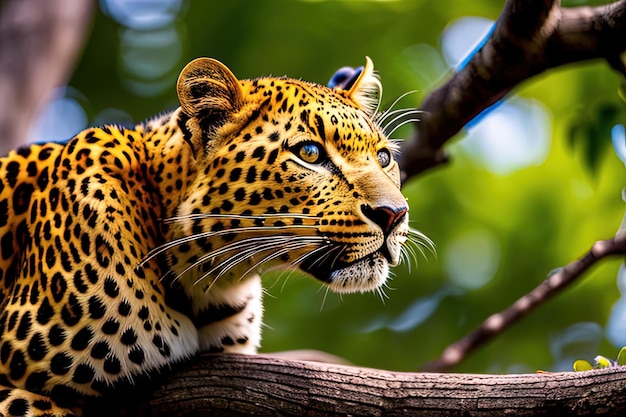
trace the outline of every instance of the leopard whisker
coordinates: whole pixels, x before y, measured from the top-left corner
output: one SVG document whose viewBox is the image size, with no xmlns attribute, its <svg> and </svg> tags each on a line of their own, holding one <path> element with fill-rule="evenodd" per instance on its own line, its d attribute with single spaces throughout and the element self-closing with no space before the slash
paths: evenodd
<svg viewBox="0 0 626 417">
<path fill-rule="evenodd" d="M 396 116 L 385 124 L 382 128 L 382 130 L 387 136 L 391 136 L 396 130 L 408 123 L 413 122 L 418 122 L 421 120 L 418 118 L 414 118 L 410 117 L 423 113 L 424 112 L 417 110 L 409 110 L 400 114 Z"/>
<path fill-rule="evenodd" d="M 269 238 L 266 236 L 256 236 L 230 243 L 212 251 L 208 252 L 193 262 L 182 271 L 178 273 L 174 280 L 175 281 L 179 279 L 184 275 L 193 269 L 208 262 L 217 257 L 233 251 L 237 251 L 243 249 L 247 250 L 247 248 L 258 248 L 259 246 L 258 242 L 263 242 Z M 277 239 L 281 236 L 278 236 Z"/>
<path fill-rule="evenodd" d="M 291 265 L 296 266 L 302 263 L 308 258 L 317 254 L 317 252 L 323 251 L 325 250 L 329 252 L 335 249 L 337 246 L 333 246 L 329 249 L 328 246 L 322 246 L 312 251 L 302 255 L 290 263 Z M 328 256 L 328 253 L 325 253 L 321 258 L 315 261 L 312 265 L 314 265 L 326 256 Z M 330 242 L 327 238 L 325 242 L 328 245 L 330 245 Z"/>
<path fill-rule="evenodd" d="M 322 263 L 332 255 L 334 251 L 339 251 L 340 253 L 336 255 L 334 260 L 332 261 L 331 265 L 331 269 L 337 258 L 344 248 L 344 246 L 334 245 L 329 248 L 328 246 L 324 246 L 323 249 L 326 249 L 327 252 L 322 255 L 317 259 L 310 265 L 311 268 L 317 265 Z M 298 262 L 292 262 L 292 265 L 298 265 L 305 261 L 308 258 L 313 255 L 313 253 L 309 253 L 298 259 Z"/>
<path fill-rule="evenodd" d="M 415 229 L 409 228 L 406 238 L 407 238 L 405 245 L 401 246 L 400 250 L 401 262 L 406 262 L 409 275 L 411 272 L 411 265 L 414 263 L 417 268 L 418 265 L 418 251 L 424 259 L 428 258 L 425 250 L 427 250 L 436 256 L 436 251 L 434 243 L 427 236 Z"/>
<path fill-rule="evenodd" d="M 388 108 L 384 111 L 377 114 L 374 120 L 377 123 L 386 117 L 387 117 L 388 113 L 404 98 L 411 94 L 417 93 L 419 91 L 417 90 L 411 90 L 404 93 L 394 100 Z"/>
<path fill-rule="evenodd" d="M 422 244 L 418 241 L 416 241 L 408 240 L 408 247 L 412 249 L 414 254 L 414 258 L 417 265 L 417 255 L 415 251 L 418 251 L 424 259 L 427 259 L 426 253 L 425 253 L 423 244 Z"/>
<path fill-rule="evenodd" d="M 282 268 L 281 272 L 277 277 L 272 287 L 276 285 L 283 277 L 286 272 L 288 274 L 284 280 L 280 290 L 282 292 L 287 281 L 291 276 L 297 269 L 297 265 L 303 261 L 310 256 L 312 256 L 321 251 L 328 250 L 326 244 L 330 244 L 330 240 L 326 240 L 325 244 L 313 250 L 302 255 L 296 259 L 290 262 L 287 268 Z"/>
<path fill-rule="evenodd" d="M 395 133 L 395 131 L 402 127 L 403 126 L 410 123 L 416 123 L 421 121 L 421 119 L 415 118 L 410 118 L 412 119 L 407 119 L 398 124 L 399 125 L 394 126 L 392 130 L 386 133 L 387 135 L 391 135 Z"/>
<path fill-rule="evenodd" d="M 242 275 L 242 279 L 253 270 L 268 262 L 273 260 L 292 251 L 303 249 L 310 246 L 317 246 L 321 244 L 318 242 L 312 242 L 308 243 L 304 242 L 294 242 L 293 244 L 287 245 L 280 251 L 272 253 L 266 256 L 262 259 L 253 265 Z M 315 250 L 324 248 L 323 246 Z"/>
<path fill-rule="evenodd" d="M 343 246 L 338 252 L 335 256 L 331 264 L 330 268 L 332 269 L 339 258 L 345 251 L 347 249 L 346 246 Z"/>
<path fill-rule="evenodd" d="M 276 242 L 268 242 L 268 243 L 250 248 L 243 251 L 243 255 L 236 258 L 232 258 L 224 262 L 217 265 L 207 272 L 200 278 L 195 281 L 193 285 L 196 285 L 219 270 L 219 273 L 213 278 L 213 282 L 215 282 L 233 268 L 239 264 L 253 257 L 254 255 L 266 252 L 277 246 Z M 292 241 L 287 241 L 277 252 L 272 252 L 253 264 L 241 277 L 242 278 L 261 265 L 283 255 L 295 250 L 301 249 L 313 245 L 318 245 L 320 242 L 311 241 L 310 237 L 304 237 L 290 236 Z M 301 242 L 293 241 L 293 237 L 298 240 L 304 240 Z"/>
<path fill-rule="evenodd" d="M 409 246 L 404 250 L 405 256 L 405 261 L 408 267 L 410 273 L 411 271 L 412 273 L 412 264 L 413 262 L 416 266 L 418 263 L 417 255 L 416 253 L 411 246 Z"/>
<path fill-rule="evenodd" d="M 271 242 L 254 246 L 246 249 L 238 253 L 236 257 L 232 257 L 225 261 L 216 265 L 204 274 L 203 277 L 194 282 L 193 286 L 199 283 L 199 282 L 207 277 L 217 273 L 212 280 L 216 281 L 237 265 L 256 255 L 263 253 L 270 250 L 276 246 L 276 244 Z M 245 273 L 241 276 L 244 277 Z"/>
<path fill-rule="evenodd" d="M 283 283 L 280 289 L 280 293 L 284 293 L 283 292 L 288 281 L 294 273 L 296 270 L 292 268 L 289 268 L 289 269 L 281 271 L 281 272 L 278 277 L 277 280 L 283 280 Z M 289 274 L 283 279 L 283 276 L 286 271 Z"/>
<path fill-rule="evenodd" d="M 308 258 L 313 256 L 317 254 L 318 252 L 329 251 L 328 244 L 330 244 L 330 240 L 327 240 L 323 245 L 313 250 L 302 255 L 296 259 L 290 262 L 288 267 L 283 269 L 279 275 L 276 279 L 276 282 L 280 281 L 283 277 L 286 272 L 288 274 L 283 281 L 281 288 L 281 293 L 283 291 L 287 281 L 297 270 L 297 266 L 303 262 Z M 315 263 L 319 262 L 319 259 L 314 262 Z M 322 258 L 326 255 L 323 255 L 322 257 Z M 333 250 L 334 248 L 329 249 Z"/>
<path fill-rule="evenodd" d="M 232 258 L 223 263 L 217 265 L 207 273 L 209 275 L 224 266 L 225 262 L 234 262 L 234 265 L 259 253 L 265 252 L 269 249 L 279 246 L 285 246 L 285 244 L 295 242 L 301 244 L 304 242 L 308 244 L 324 242 L 324 238 L 317 236 L 276 235 L 274 236 L 260 236 L 248 238 L 228 244 L 219 249 L 210 252 L 205 255 L 194 263 L 191 267 L 192 268 L 204 263 L 209 259 L 213 259 L 237 249 L 238 258 Z"/>
<path fill-rule="evenodd" d="M 268 213 L 260 215 L 247 215 L 225 214 L 201 213 L 192 213 L 190 214 L 170 217 L 162 220 L 165 224 L 170 223 L 181 222 L 191 220 L 216 219 L 223 219 L 230 220 L 228 219 L 245 220 L 264 220 L 280 218 L 296 218 L 303 219 L 318 220 L 319 216 L 310 215 L 302 213 Z"/>
<path fill-rule="evenodd" d="M 250 232 L 267 231 L 283 231 L 293 229 L 317 229 L 317 226 L 311 225 L 286 225 L 282 226 L 252 226 L 218 230 L 220 231 L 211 231 L 194 234 L 175 239 L 169 242 L 165 243 L 150 251 L 139 265 L 143 266 L 152 259 L 166 251 L 178 246 L 202 239 L 204 239 L 231 234 L 241 234 Z"/>
<path fill-rule="evenodd" d="M 417 266 L 418 262 L 418 256 L 416 250 L 413 246 L 417 246 L 419 251 L 420 251 L 422 256 L 425 256 L 425 253 L 421 249 L 417 243 L 410 239 L 413 239 L 408 237 L 406 245 L 405 245 L 401 248 L 407 251 L 407 256 L 411 255 L 410 256 L 406 261 L 410 264 L 412 260 Z"/>
<path fill-rule="evenodd" d="M 381 286 L 380 286 L 375 289 L 375 290 L 382 303 L 384 304 L 386 303 L 386 299 L 390 299 L 390 298 L 386 293 L 383 287 Z"/>
<path fill-rule="evenodd" d="M 275 259 L 280 256 L 287 254 L 291 251 L 293 251 L 311 246 L 319 246 L 327 243 L 327 239 L 301 239 L 304 237 L 300 237 L 301 242 L 291 242 L 283 248 L 290 249 L 286 252 L 281 251 L 272 253 L 268 255 L 256 263 L 247 270 L 242 276 L 243 277 L 261 265 Z M 315 249 L 315 251 L 323 248 L 324 246 Z"/>
<path fill-rule="evenodd" d="M 384 117 L 380 119 L 380 125 L 387 124 L 389 124 L 385 122 L 392 117 L 393 115 L 396 119 L 398 114 L 403 115 L 416 114 L 420 114 L 424 113 L 423 111 L 416 108 L 408 107 L 410 108 L 403 108 L 390 111 Z"/>
<path fill-rule="evenodd" d="M 422 248 L 422 247 L 426 249 L 430 252 L 436 257 L 437 256 L 436 249 L 434 242 L 424 234 L 417 230 L 412 228 L 408 228 L 408 232 L 407 239 L 410 242 L 416 243 L 418 248 Z M 426 257 L 425 255 L 422 256 Z"/>
<path fill-rule="evenodd" d="M 411 274 L 411 258 L 409 254 L 407 249 L 403 246 L 400 249 L 400 256 L 401 258 L 400 263 L 405 263 L 407 266 L 408 273 Z M 417 263 L 416 259 L 415 262 Z"/>
<path fill-rule="evenodd" d="M 209 292 L 212 287 L 219 279 L 222 276 L 231 268 L 235 266 L 239 263 L 244 261 L 248 258 L 243 258 L 245 259 L 240 259 L 233 263 L 232 263 L 232 259 L 228 261 L 233 264 L 227 268 L 224 268 L 224 263 L 219 264 L 214 267 L 195 280 L 191 286 L 195 286 L 206 280 L 210 276 L 215 272 L 220 269 L 222 270 L 212 279 L 210 284 L 205 288 L 205 293 Z M 276 245 L 269 243 L 264 245 L 248 245 L 252 247 L 244 249 L 246 252 L 250 252 L 252 257 L 256 254 L 261 253 L 270 249 Z"/>
<path fill-rule="evenodd" d="M 280 268 L 280 273 L 279 273 L 271 287 L 271 288 L 275 287 L 282 279 L 282 284 L 279 291 L 281 293 L 283 292 L 287 282 L 296 271 L 296 270 L 297 269 L 288 267 L 286 268 Z M 286 276 L 284 275 L 287 274 Z"/>
<path fill-rule="evenodd" d="M 322 312 L 325 305 L 326 301 L 330 288 L 329 286 L 323 286 L 325 287 L 325 291 L 324 294 L 320 308 L 320 312 Z M 324 287 L 320 287 L 320 289 L 322 288 Z"/>
</svg>

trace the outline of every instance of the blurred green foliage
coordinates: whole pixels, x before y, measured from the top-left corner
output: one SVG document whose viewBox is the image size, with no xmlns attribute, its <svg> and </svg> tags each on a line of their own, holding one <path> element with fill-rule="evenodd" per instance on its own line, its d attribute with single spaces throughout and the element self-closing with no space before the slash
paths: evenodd
<svg viewBox="0 0 626 417">
<path fill-rule="evenodd" d="M 621 79 L 600 61 L 551 71 L 523 84 L 515 93 L 545 104 L 552 124 L 544 127 L 552 142 L 547 160 L 537 166 L 529 166 L 504 175 L 490 172 L 456 144 L 449 146 L 454 162 L 405 184 L 413 227 L 427 234 L 438 247 L 438 255 L 419 260 L 419 268 L 397 267 L 384 300 L 373 294 L 339 296 L 329 293 L 319 283 L 296 273 L 270 273 L 266 278 L 264 351 L 316 348 L 340 355 L 360 365 L 410 371 L 437 357 L 445 347 L 473 329 L 491 313 L 501 310 L 541 282 L 553 268 L 566 264 L 584 253 L 595 240 L 613 237 L 625 210 L 619 194 L 624 185 L 624 166 L 610 149 L 610 128 L 616 122 L 624 123 L 624 102 L 617 97 Z M 170 42 L 147 44 L 147 52 L 133 54 L 131 46 L 146 33 L 142 28 L 130 30 L 99 10 L 83 55 L 69 84 L 84 96 L 82 102 L 90 122 L 105 109 L 121 109 L 137 121 L 177 105 L 174 86 L 177 73 L 188 61 L 199 56 L 212 56 L 227 64 L 239 78 L 278 74 L 325 83 L 338 67 L 363 65 L 365 55 L 372 57 L 385 86 L 384 103 L 409 90 L 419 90 L 404 101 L 406 105 L 418 106 L 423 96 L 450 74 L 439 52 L 439 39 L 446 26 L 463 16 L 479 16 L 496 20 L 504 2 L 451 0 L 353 1 L 230 0 L 205 2 L 197 1 L 183 3 L 170 29 L 177 35 L 175 51 L 158 48 Z M 604 263 L 573 287 L 538 310 L 458 366 L 457 371 L 486 372 L 528 372 L 559 369 L 560 363 L 615 352 L 605 335 L 607 320 L 619 295 L 616 285 L 617 260 Z M 461 236 L 485 236 L 491 252 L 492 274 L 477 285 L 464 287 L 451 279 L 447 265 L 463 262 L 451 249 Z M 147 57 L 175 60 L 140 82 L 166 85 L 142 94 L 133 89 L 127 62 Z M 569 329 L 579 323 L 595 323 L 596 332 L 587 332 L 580 338 L 567 337 Z M 507 132 L 502 131 L 502 141 L 506 144 Z M 399 136 L 407 136 L 410 131 L 405 128 Z M 146 64 L 148 72 L 156 69 Z"/>
</svg>

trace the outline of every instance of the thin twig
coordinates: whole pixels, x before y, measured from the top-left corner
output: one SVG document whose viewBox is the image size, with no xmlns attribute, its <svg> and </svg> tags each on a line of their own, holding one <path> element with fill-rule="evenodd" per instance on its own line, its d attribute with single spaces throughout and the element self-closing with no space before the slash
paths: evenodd
<svg viewBox="0 0 626 417">
<path fill-rule="evenodd" d="M 586 271 L 600 260 L 610 256 L 619 255 L 626 256 L 626 233 L 622 233 L 612 239 L 596 242 L 584 256 L 560 269 L 549 277 L 533 290 L 519 299 L 508 308 L 487 318 L 475 331 L 446 348 L 439 359 L 424 366 L 424 370 L 434 372 L 441 372 L 449 369 L 460 362 L 472 351 L 484 344 L 522 318 L 540 305 L 544 303 L 573 283 Z"/>
</svg>

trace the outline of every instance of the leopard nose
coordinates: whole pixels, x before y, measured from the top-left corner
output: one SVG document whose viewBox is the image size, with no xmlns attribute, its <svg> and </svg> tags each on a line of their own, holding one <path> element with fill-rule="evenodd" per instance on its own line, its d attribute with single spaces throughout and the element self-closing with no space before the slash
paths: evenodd
<svg viewBox="0 0 626 417">
<path fill-rule="evenodd" d="M 407 212 L 407 207 L 393 208 L 384 206 L 374 207 L 364 204 L 361 208 L 362 213 L 369 219 L 379 226 L 383 232 L 385 236 L 389 235 L 391 232 L 403 218 Z"/>
</svg>

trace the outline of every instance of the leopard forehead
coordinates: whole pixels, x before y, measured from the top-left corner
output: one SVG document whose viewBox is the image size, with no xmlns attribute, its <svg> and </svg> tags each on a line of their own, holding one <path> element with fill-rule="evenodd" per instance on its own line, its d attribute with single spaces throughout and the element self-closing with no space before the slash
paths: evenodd
<svg viewBox="0 0 626 417">
<path fill-rule="evenodd" d="M 253 81 L 242 83 L 244 92 L 260 100 L 259 109 L 253 112 L 245 133 L 260 135 L 266 132 L 269 144 L 278 142 L 287 147 L 300 140 L 319 140 L 326 146 L 328 151 L 335 151 L 341 154 L 343 158 L 352 159 L 364 152 L 374 153 L 378 147 L 385 145 L 387 141 L 373 121 L 365 113 L 350 101 L 345 90 L 332 90 L 326 87 L 295 80 L 283 79 L 258 79 Z M 260 119 L 255 124 L 253 118 L 260 114 Z M 280 138 L 281 133 L 286 134 Z"/>
</svg>

